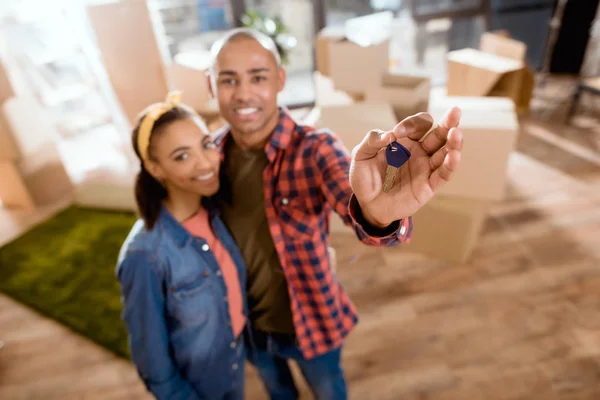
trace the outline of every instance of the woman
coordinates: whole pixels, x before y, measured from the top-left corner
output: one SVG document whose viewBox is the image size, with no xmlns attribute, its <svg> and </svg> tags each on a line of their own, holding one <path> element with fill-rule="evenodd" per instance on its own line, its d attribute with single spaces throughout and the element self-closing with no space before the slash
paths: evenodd
<svg viewBox="0 0 600 400">
<path fill-rule="evenodd" d="M 158 399 L 243 399 L 244 360 L 243 333 L 247 315 L 245 300 L 245 271 L 242 258 L 234 242 L 207 199 L 218 191 L 220 155 L 203 122 L 189 107 L 179 104 L 179 94 L 171 94 L 165 103 L 152 105 L 143 113 L 132 135 L 133 147 L 142 164 L 135 186 L 135 194 L 141 218 L 133 227 L 120 252 L 117 273 L 125 305 L 123 315 L 129 335 L 132 360 L 147 388 Z"/>
</svg>

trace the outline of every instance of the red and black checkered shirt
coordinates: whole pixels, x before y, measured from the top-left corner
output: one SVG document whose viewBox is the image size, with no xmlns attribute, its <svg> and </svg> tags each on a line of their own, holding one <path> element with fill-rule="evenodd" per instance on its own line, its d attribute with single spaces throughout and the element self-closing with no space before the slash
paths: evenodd
<svg viewBox="0 0 600 400">
<path fill-rule="evenodd" d="M 299 125 L 282 108 L 279 123 L 265 147 L 269 163 L 264 172 L 264 196 L 266 200 L 266 213 L 270 230 L 288 285 L 294 324 L 299 346 L 305 358 L 311 358 L 339 347 L 358 321 L 356 309 L 332 272 L 327 250 L 329 217 L 331 210 L 336 211 L 348 225 L 353 227 L 358 238 L 365 244 L 375 246 L 390 246 L 409 241 L 412 230 L 412 217 L 399 221 L 392 233 L 384 236 L 374 236 L 361 226 L 363 222 L 358 203 L 352 192 L 349 181 L 350 153 L 333 132 Z M 214 135 L 222 150 L 230 132 L 226 129 Z"/>
</svg>

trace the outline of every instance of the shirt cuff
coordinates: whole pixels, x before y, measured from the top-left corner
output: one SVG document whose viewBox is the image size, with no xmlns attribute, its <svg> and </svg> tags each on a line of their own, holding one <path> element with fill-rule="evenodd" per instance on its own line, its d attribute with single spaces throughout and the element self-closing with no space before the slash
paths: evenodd
<svg viewBox="0 0 600 400">
<path fill-rule="evenodd" d="M 367 236 L 375 238 L 384 238 L 396 236 L 400 239 L 406 232 L 399 233 L 401 231 L 406 231 L 409 229 L 405 225 L 405 221 L 403 220 L 396 221 L 384 228 L 376 227 L 367 222 L 363 214 L 360 206 L 354 194 L 352 194 L 349 204 L 349 214 L 355 225 L 358 225 Z"/>
</svg>

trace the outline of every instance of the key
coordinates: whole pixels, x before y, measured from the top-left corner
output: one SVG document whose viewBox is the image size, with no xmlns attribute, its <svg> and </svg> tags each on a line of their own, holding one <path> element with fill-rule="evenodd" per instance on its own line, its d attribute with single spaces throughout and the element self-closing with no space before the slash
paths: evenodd
<svg viewBox="0 0 600 400">
<path fill-rule="evenodd" d="M 405 147 L 395 141 L 390 143 L 386 149 L 386 160 L 388 164 L 385 175 L 383 189 L 385 193 L 389 192 L 395 183 L 395 181 L 398 169 L 410 158 L 411 154 Z"/>
</svg>

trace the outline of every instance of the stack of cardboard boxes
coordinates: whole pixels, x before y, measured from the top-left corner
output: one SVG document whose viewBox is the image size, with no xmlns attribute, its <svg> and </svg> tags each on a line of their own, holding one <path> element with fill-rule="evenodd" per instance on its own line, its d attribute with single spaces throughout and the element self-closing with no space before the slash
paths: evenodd
<svg viewBox="0 0 600 400">
<path fill-rule="evenodd" d="M 346 93 L 353 102 L 384 102 L 391 105 L 398 121 L 417 112 L 426 110 L 431 87 L 430 78 L 426 76 L 397 74 L 390 71 L 389 49 L 391 40 L 391 13 L 384 12 L 348 20 L 343 28 L 325 28 L 318 36 L 316 41 L 317 87 L 317 103 L 325 107 L 333 103 L 330 99 L 331 94 L 321 89 L 328 84 L 323 81 L 329 79 L 334 91 Z M 369 28 L 374 26 L 379 28 L 374 30 Z M 361 29 L 362 24 L 366 27 Z"/>
<path fill-rule="evenodd" d="M 372 32 L 355 28 L 361 23 L 374 23 L 363 18 L 353 20 L 353 30 L 323 31 L 316 40 L 318 72 L 314 75 L 317 97 L 316 106 L 305 122 L 314 126 L 331 128 L 350 150 L 358 144 L 370 129 L 390 130 L 402 119 L 421 111 L 430 112 L 438 122 L 453 105 L 462 108 L 461 128 L 464 135 L 464 146 L 460 168 L 451 182 L 440 188 L 435 198 L 414 215 L 415 227 L 411 243 L 404 246 L 404 251 L 412 251 L 455 262 L 465 262 L 475 246 L 491 205 L 503 198 L 506 181 L 506 169 L 509 156 L 514 149 L 519 129 L 518 112 L 527 110 L 532 86 L 532 74 L 524 63 L 525 45 L 498 33 L 487 33 L 482 37 L 480 49 L 459 50 L 448 54 L 448 66 L 447 93 L 432 95 L 430 79 L 426 76 L 406 75 L 391 72 L 388 66 L 389 37 L 383 40 L 379 31 L 377 41 L 364 36 Z M 333 213 L 329 231 L 351 235 L 352 231 Z M 388 18 L 383 14 L 376 14 L 367 18 Z"/>
<path fill-rule="evenodd" d="M 514 150 L 519 129 L 519 125 L 513 103 L 510 99 L 501 97 L 431 97 L 429 111 L 438 122 L 447 110 L 454 106 L 460 107 L 462 111 L 461 128 L 464 140 L 460 167 L 452 180 L 437 191 L 436 197 L 418 212 L 414 215 L 415 229 L 414 239 L 406 248 L 453 261 L 462 262 L 466 261 L 474 248 L 487 216 L 490 206 L 503 199 L 506 183 L 506 169 L 510 153 Z"/>
<path fill-rule="evenodd" d="M 170 90 L 182 90 L 182 101 L 191 106 L 206 119 L 210 129 L 214 130 L 223 124 L 216 105 L 210 98 L 208 84 L 205 73 L 210 64 L 210 51 L 201 49 L 179 53 L 172 60 L 168 53 L 168 45 L 161 40 L 162 36 L 153 22 L 153 9 L 143 0 L 124 1 L 90 5 L 86 8 L 92 29 L 106 70 L 117 99 L 130 124 L 134 124 L 140 112 L 152 103 L 163 101 Z"/>
<path fill-rule="evenodd" d="M 512 99 L 519 114 L 524 114 L 528 112 L 534 81 L 533 73 L 526 63 L 525 59 L 527 48 L 525 43 L 512 39 L 502 32 L 486 32 L 481 37 L 479 49 L 463 49 L 451 52 L 447 56 L 448 66 L 447 94 L 451 96 L 506 97 Z"/>
<path fill-rule="evenodd" d="M 465 261 L 471 253 L 491 205 L 502 198 L 504 192 L 506 164 L 515 144 L 518 131 L 517 111 L 527 111 L 533 77 L 524 62 L 525 45 L 496 32 L 483 35 L 479 49 L 465 49 L 448 53 L 447 94 L 432 96 L 430 77 L 401 74 L 390 71 L 389 53 L 392 13 L 379 13 L 350 20 L 340 29 L 326 28 L 317 38 L 316 106 L 305 123 L 332 129 L 350 150 L 357 145 L 371 128 L 390 130 L 401 120 L 420 111 L 429 111 L 438 121 L 451 106 L 459 106 L 463 112 L 461 127 L 464 133 L 464 147 L 460 169 L 451 182 L 439 190 L 437 197 L 414 215 L 415 227 L 413 239 L 406 249 L 453 261 Z M 185 100 L 207 116 L 219 116 L 216 106 L 210 102 L 205 74 L 209 57 L 206 53 L 184 54 L 166 64 L 145 2 L 140 0 L 89 6 L 88 13 L 109 78 L 122 107 L 130 122 L 151 102 L 163 100 L 169 89 L 194 88 L 185 92 Z M 6 203 L 30 208 L 65 190 L 68 180 L 54 146 L 37 142 L 53 136 L 33 99 L 14 97 L 7 82 L 0 72 L 0 93 L 5 121 L 0 114 L 0 198 Z M 352 232 L 334 215 L 330 227 L 333 232 Z M 19 137 L 20 143 L 13 142 L 11 136 Z M 128 27 L 124 32 L 119 26 Z M 11 130 L 20 134 L 11 135 Z"/>
<path fill-rule="evenodd" d="M 34 207 L 33 201 L 27 190 L 21 177 L 16 164 L 19 159 L 19 153 L 11 133 L 10 128 L 4 114 L 0 112 L 0 196 L 3 206 L 8 207 L 17 207 L 26 209 L 30 209 Z M 4 104 L 6 100 L 14 96 L 14 93 L 3 64 L 0 63 L 0 107 Z"/>
<path fill-rule="evenodd" d="M 8 208 L 31 209 L 41 205 L 49 204 L 63 197 L 73 189 L 72 183 L 53 140 L 57 133 L 53 131 L 52 119 L 44 111 L 35 98 L 21 95 L 17 96 L 14 91 L 7 71 L 0 59 L 0 197 L 3 206 Z"/>
<path fill-rule="evenodd" d="M 116 96 L 128 121 L 133 124 L 142 110 L 152 103 L 164 101 L 168 91 L 167 74 L 164 62 L 167 58 L 165 45 L 162 46 L 154 26 L 151 11 L 146 1 L 136 0 L 132 1 L 110 2 L 87 6 L 87 13 L 103 63 Z"/>
</svg>

